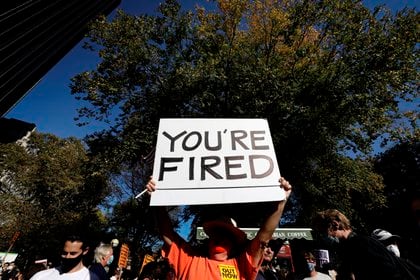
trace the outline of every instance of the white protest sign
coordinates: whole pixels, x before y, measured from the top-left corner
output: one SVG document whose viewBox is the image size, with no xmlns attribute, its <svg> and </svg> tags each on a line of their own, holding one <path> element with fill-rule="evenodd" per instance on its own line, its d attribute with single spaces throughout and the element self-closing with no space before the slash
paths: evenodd
<svg viewBox="0 0 420 280">
<path fill-rule="evenodd" d="M 236 203 L 285 200 L 285 193 L 279 186 L 280 174 L 268 124 L 265 119 L 160 119 L 153 171 L 153 177 L 157 183 L 156 191 L 152 194 L 151 205 L 180 205 Z"/>
</svg>

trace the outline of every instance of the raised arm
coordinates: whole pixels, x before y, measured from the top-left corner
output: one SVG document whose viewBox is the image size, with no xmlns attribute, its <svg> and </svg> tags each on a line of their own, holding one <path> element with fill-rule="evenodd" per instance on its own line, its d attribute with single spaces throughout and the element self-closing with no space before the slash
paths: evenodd
<svg viewBox="0 0 420 280">
<path fill-rule="evenodd" d="M 264 246 L 266 246 L 272 237 L 273 234 L 279 223 L 286 203 L 291 193 L 292 188 L 289 182 L 282 177 L 279 179 L 280 187 L 284 189 L 286 195 L 286 199 L 278 202 L 277 206 L 271 214 L 270 214 L 262 225 L 254 239 L 252 240 L 248 248 L 248 252 L 251 256 L 254 267 L 259 265 L 263 255 Z"/>
<path fill-rule="evenodd" d="M 172 224 L 172 222 L 168 214 L 167 210 L 165 206 L 157 206 L 159 207 L 154 207 L 154 208 L 156 215 L 159 231 L 165 244 L 169 246 L 171 245 L 173 241 L 177 238 L 179 238 L 178 234 L 174 231 Z M 146 188 L 150 194 L 156 190 L 156 182 L 155 182 L 152 177 L 146 185 Z"/>
</svg>

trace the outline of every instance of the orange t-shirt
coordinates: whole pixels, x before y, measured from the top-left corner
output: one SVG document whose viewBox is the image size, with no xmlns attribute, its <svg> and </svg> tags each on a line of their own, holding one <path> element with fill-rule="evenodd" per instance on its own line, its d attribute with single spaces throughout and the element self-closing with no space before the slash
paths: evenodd
<svg viewBox="0 0 420 280">
<path fill-rule="evenodd" d="M 176 279 L 185 280 L 250 280 L 255 279 L 258 272 L 258 267 L 253 267 L 251 261 L 251 257 L 247 254 L 245 250 L 236 258 L 225 260 L 227 261 L 216 261 L 197 254 L 193 251 L 189 244 L 180 238 L 177 242 L 172 242 L 171 246 L 164 247 L 162 254 L 163 256 L 168 258 L 169 261 L 173 266 L 175 270 Z"/>
</svg>

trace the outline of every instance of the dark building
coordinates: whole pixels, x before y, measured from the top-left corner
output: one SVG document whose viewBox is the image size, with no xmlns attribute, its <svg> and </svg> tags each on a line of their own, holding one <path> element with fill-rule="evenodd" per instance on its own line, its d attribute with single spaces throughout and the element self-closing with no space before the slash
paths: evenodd
<svg viewBox="0 0 420 280">
<path fill-rule="evenodd" d="M 121 0 L 5 0 L 0 5 L 0 117 L 5 115 L 38 81 L 82 39 L 87 31 L 87 24 L 93 19 L 101 14 L 107 15 L 120 4 Z"/>
<path fill-rule="evenodd" d="M 19 120 L 11 118 L 11 119 L 4 118 L 0 118 L 0 143 L 6 144 L 7 143 L 13 143 L 18 141 L 22 139 L 26 136 L 30 135 L 30 133 L 34 131 L 36 127 L 35 124 L 26 122 Z"/>
</svg>

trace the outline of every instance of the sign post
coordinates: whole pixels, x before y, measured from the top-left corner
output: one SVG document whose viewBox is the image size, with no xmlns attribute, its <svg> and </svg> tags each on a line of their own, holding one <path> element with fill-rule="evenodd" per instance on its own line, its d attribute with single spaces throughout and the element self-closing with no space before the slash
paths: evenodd
<svg viewBox="0 0 420 280">
<path fill-rule="evenodd" d="M 10 252 L 18 238 L 19 238 L 21 233 L 20 231 L 16 231 L 13 236 L 10 242 L 9 248 L 8 249 L 4 255 L 1 263 L 2 265 L 5 261 L 7 256 Z"/>
</svg>

